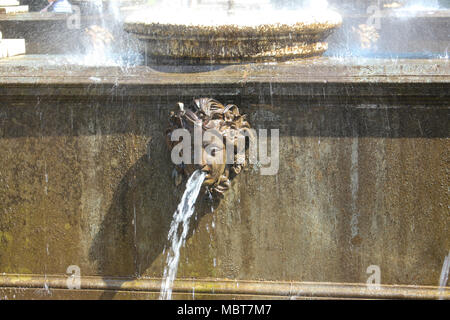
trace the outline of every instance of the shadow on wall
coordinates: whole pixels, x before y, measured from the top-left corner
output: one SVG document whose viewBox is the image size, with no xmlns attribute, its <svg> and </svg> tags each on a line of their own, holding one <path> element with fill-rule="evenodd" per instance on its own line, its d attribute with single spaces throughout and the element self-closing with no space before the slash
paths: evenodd
<svg viewBox="0 0 450 320">
<path fill-rule="evenodd" d="M 100 226 L 100 230 L 95 237 L 89 253 L 90 259 L 97 262 L 98 271 L 105 279 L 113 277 L 124 277 L 123 282 L 130 281 L 130 278 L 137 278 L 145 274 L 154 277 L 162 277 L 165 264 L 168 242 L 167 238 L 172 218 L 185 187 L 185 182 L 176 188 L 171 177 L 172 166 L 168 150 L 161 159 L 153 160 L 146 155 L 142 156 L 127 172 L 120 182 L 113 196 L 112 203 Z M 211 203 L 206 201 L 206 197 L 201 195 L 197 202 L 195 213 L 197 219 L 192 218 L 187 239 L 191 237 L 202 216 L 211 211 Z M 111 290 L 105 290 L 102 296 L 103 300 L 114 298 L 115 292 Z M 165 146 L 160 145 L 158 149 Z"/>
</svg>

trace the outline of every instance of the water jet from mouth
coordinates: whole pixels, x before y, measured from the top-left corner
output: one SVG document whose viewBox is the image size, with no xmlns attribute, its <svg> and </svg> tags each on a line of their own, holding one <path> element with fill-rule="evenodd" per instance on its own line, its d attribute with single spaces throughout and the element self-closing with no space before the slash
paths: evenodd
<svg viewBox="0 0 450 320">
<path fill-rule="evenodd" d="M 164 270 L 163 279 L 161 286 L 160 296 L 160 300 L 170 300 L 172 296 L 172 286 L 177 272 L 180 255 L 180 250 L 186 239 L 189 227 L 189 222 L 195 208 L 194 206 L 200 191 L 201 187 L 206 176 L 206 173 L 197 170 L 190 177 L 186 184 L 186 189 L 178 206 L 174 214 L 168 236 L 168 240 L 170 241 L 170 246 L 166 262 L 166 266 Z"/>
</svg>

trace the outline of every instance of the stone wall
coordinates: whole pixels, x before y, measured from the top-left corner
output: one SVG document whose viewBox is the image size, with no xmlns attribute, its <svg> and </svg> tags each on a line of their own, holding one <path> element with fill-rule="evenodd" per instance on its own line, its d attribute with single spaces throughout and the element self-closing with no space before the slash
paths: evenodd
<svg viewBox="0 0 450 320">
<path fill-rule="evenodd" d="M 168 113 L 178 101 L 189 102 L 193 96 L 214 96 L 220 101 L 237 103 L 254 128 L 280 129 L 280 169 L 276 176 L 261 176 L 257 167 L 251 167 L 232 181 L 232 187 L 222 200 L 211 205 L 204 196 L 199 200 L 186 245 L 182 250 L 178 278 L 350 283 L 365 283 L 369 276 L 366 272 L 370 265 L 380 266 L 382 284 L 438 286 L 444 257 L 449 253 L 448 184 L 448 80 L 436 76 L 430 84 L 426 75 L 419 84 L 404 74 L 403 81 L 371 83 L 367 81 L 291 83 L 278 79 L 277 83 L 266 81 L 200 84 L 201 74 L 183 75 L 185 83 L 160 86 L 164 79 L 177 75 L 161 73 L 158 77 L 146 77 L 144 83 L 128 83 L 124 74 L 114 86 L 112 82 L 87 84 L 89 73 L 83 81 L 74 77 L 58 84 L 49 78 L 12 80 L 11 68 L 10 77 L 0 89 L 0 273 L 12 274 L 65 276 L 68 265 L 79 265 L 82 275 L 107 279 L 116 277 L 137 278 L 145 277 L 160 278 L 164 267 L 168 227 L 185 186 L 175 187 L 171 177 L 172 167 L 164 136 Z M 324 92 L 324 96 L 303 94 L 303 92 Z M 185 97 L 172 94 L 178 90 L 185 90 Z M 224 74 L 226 70 L 217 70 L 210 75 Z"/>
</svg>

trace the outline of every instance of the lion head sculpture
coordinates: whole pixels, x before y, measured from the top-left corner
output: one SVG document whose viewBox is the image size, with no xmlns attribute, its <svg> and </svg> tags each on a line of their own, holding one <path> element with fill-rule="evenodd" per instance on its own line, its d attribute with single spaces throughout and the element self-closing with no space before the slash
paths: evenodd
<svg viewBox="0 0 450 320">
<path fill-rule="evenodd" d="M 191 106 L 186 108 L 182 103 L 178 103 L 178 110 L 170 112 L 169 119 L 169 125 L 166 133 L 167 143 L 171 152 L 178 143 L 172 139 L 172 135 L 176 129 L 185 129 L 193 136 L 196 127 L 203 137 L 209 136 L 202 141 L 200 162 L 189 162 L 176 165 L 176 185 L 181 182 L 180 177 L 191 175 L 195 170 L 199 169 L 206 173 L 206 177 L 203 183 L 207 190 L 220 195 L 230 188 L 230 180 L 240 173 L 247 164 L 248 151 L 248 143 L 254 136 L 250 126 L 246 119 L 246 115 L 241 115 L 237 106 L 233 104 L 224 105 L 211 98 L 202 98 L 194 100 Z M 228 150 L 233 147 L 233 151 Z"/>
</svg>

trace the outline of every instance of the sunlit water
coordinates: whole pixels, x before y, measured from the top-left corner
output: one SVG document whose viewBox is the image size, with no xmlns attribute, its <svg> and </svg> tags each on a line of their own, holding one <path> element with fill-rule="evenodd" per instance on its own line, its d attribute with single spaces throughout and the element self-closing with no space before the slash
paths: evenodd
<svg viewBox="0 0 450 320">
<path fill-rule="evenodd" d="M 197 170 L 191 176 L 187 182 L 186 189 L 178 206 L 174 214 L 170 228 L 168 238 L 170 245 L 166 261 L 166 266 L 164 270 L 163 279 L 161 286 L 160 299 L 171 299 L 173 282 L 176 276 L 180 255 L 180 250 L 186 239 L 188 232 L 190 219 L 195 210 L 194 206 L 200 191 L 201 187 L 206 175 L 204 172 Z"/>
<path fill-rule="evenodd" d="M 107 7 L 104 7 L 104 2 L 101 0 L 93 0 L 89 2 L 89 9 L 88 13 L 99 19 L 96 22 L 84 30 L 83 42 L 79 44 L 84 48 L 85 53 L 66 54 L 64 58 L 54 62 L 67 65 L 94 66 L 114 66 L 126 68 L 142 64 L 142 58 L 137 49 L 135 44 L 128 42 L 126 46 L 123 45 L 124 39 L 122 33 L 117 33 L 117 30 L 123 29 L 122 25 L 127 13 L 120 10 L 120 1 L 115 1 L 109 2 Z"/>
<path fill-rule="evenodd" d="M 234 10 L 228 10 L 226 6 L 202 5 L 200 6 L 193 4 L 187 6 L 176 2 L 164 1 L 156 8 L 150 7 L 131 13 L 124 21 L 129 22 L 155 23 L 166 24 L 198 25 L 207 26 L 220 26 L 224 25 L 247 26 L 255 26 L 267 24 L 285 24 L 289 25 L 301 22 L 306 24 L 317 23 L 329 23 L 336 24 L 342 21 L 341 16 L 336 12 L 328 9 L 328 4 L 326 0 L 320 0 L 310 1 L 297 8 L 275 7 L 269 4 L 267 6 L 253 7 L 253 1 L 247 2 L 242 0 L 233 2 L 240 5 Z"/>
</svg>

